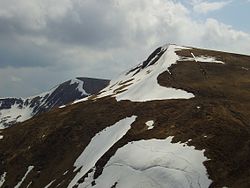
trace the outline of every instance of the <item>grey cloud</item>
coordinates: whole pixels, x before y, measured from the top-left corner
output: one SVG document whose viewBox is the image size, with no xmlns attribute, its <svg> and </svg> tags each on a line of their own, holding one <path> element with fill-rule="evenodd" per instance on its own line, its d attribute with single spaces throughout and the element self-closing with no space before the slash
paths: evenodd
<svg viewBox="0 0 250 188">
<path fill-rule="evenodd" d="M 67 14 L 63 20 L 57 21 L 52 20 L 47 22 L 47 27 L 46 34 L 50 39 L 62 42 L 62 43 L 73 44 L 83 46 L 87 46 L 95 48 L 99 46 L 102 47 L 111 47 L 121 45 L 123 37 L 123 29 L 122 21 L 117 18 L 114 20 L 105 20 L 105 13 L 97 13 L 92 10 L 86 10 L 82 9 L 73 13 L 71 12 Z M 77 13 L 77 19 L 76 16 Z"/>
<path fill-rule="evenodd" d="M 35 17 L 34 20 L 34 21 L 31 28 L 30 24 L 27 24 L 21 15 L 2 16 L 0 14 L 0 35 L 3 36 L 7 36 L 26 35 L 37 35 L 42 33 L 39 33 L 39 30 L 34 30 L 34 28 L 39 27 L 39 25 L 38 20 L 37 22 Z"/>
<path fill-rule="evenodd" d="M 0 37 L 1 42 L 0 45 L 0 68 L 7 67 L 44 67 L 52 65 L 56 60 L 56 56 L 48 49 L 42 46 L 35 45 L 34 43 L 22 41 L 22 40 L 15 39 L 15 37 L 11 38 L 4 38 Z"/>
<path fill-rule="evenodd" d="M 45 68 L 36 67 L 34 68 L 21 68 L 17 69 L 13 68 L 8 68 L 0 69 L 0 98 L 3 97 L 7 97 L 11 96 L 18 97 L 29 97 L 27 96 L 35 95 L 48 90 L 50 89 L 54 86 L 70 78 L 69 75 L 65 74 L 65 72 L 61 71 L 52 71 Z M 16 77 L 19 81 L 17 82 L 12 79 Z"/>
<path fill-rule="evenodd" d="M 11 12 L 11 16 L 2 16 L 0 13 L 0 68 L 9 66 L 14 67 L 34 67 L 57 66 L 59 65 L 71 67 L 70 57 L 67 63 L 63 58 L 65 51 L 76 46 L 87 48 L 90 50 L 104 51 L 111 48 L 118 48 L 125 45 L 126 41 L 126 25 L 125 16 L 120 13 L 115 9 L 111 9 L 112 7 L 111 1 L 104 2 L 96 0 L 92 1 L 86 1 L 81 5 L 77 4 L 76 1 L 72 1 L 72 8 L 57 19 L 55 19 L 46 12 L 32 15 L 32 18 L 28 17 L 28 19 L 25 11 L 15 13 Z M 39 40 L 39 36 L 48 40 L 43 45 L 37 45 L 30 39 Z M 86 64 L 86 60 L 82 59 L 83 63 Z M 42 17 L 38 17 L 41 15 L 45 15 Z M 28 40 L 21 40 L 25 38 Z M 74 57 L 71 58 L 73 61 Z"/>
<path fill-rule="evenodd" d="M 48 11 L 40 9 L 43 12 L 37 15 L 35 14 L 28 19 L 24 19 L 23 17 L 27 17 L 25 12 L 17 13 L 10 16 L 0 16 L 0 34 L 10 36 L 24 36 L 42 36 L 59 43 L 70 45 L 76 45 L 94 47 L 92 48 L 101 47 L 112 47 L 120 45 L 125 42 L 124 37 L 126 33 L 126 24 L 125 15 L 122 15 L 118 10 L 113 7 L 113 1 L 104 1 L 95 0 L 89 1 L 89 0 L 81 3 L 78 1 L 72 1 L 72 7 L 70 11 L 66 11 L 60 18 L 56 19 L 49 15 Z"/>
</svg>

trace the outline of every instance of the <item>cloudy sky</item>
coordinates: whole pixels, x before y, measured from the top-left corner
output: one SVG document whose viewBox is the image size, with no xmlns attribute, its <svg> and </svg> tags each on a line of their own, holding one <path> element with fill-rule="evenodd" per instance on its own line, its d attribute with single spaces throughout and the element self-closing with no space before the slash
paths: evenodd
<svg viewBox="0 0 250 188">
<path fill-rule="evenodd" d="M 223 50 L 246 54 L 250 54 L 250 0 L 226 0 L 222 1 L 196 0 L 21 0 L 0 0 L 0 97 L 13 96 L 28 96 L 40 93 L 59 83 L 71 78 L 79 76 L 103 78 L 111 78 L 143 60 L 157 47 L 166 43 L 170 43 Z"/>
</svg>

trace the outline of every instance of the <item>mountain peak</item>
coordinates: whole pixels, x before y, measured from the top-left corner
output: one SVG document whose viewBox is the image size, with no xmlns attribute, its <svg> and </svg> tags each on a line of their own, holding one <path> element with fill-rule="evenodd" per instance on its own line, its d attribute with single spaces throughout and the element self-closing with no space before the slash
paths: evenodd
<svg viewBox="0 0 250 188">
<path fill-rule="evenodd" d="M 96 93 L 109 84 L 109 80 L 98 79 L 79 77 L 67 81 L 54 87 L 48 91 L 43 93 L 25 98 L 4 98 L 0 99 L 0 130 L 18 122 L 22 122 L 28 119 L 41 113 L 49 111 L 53 108 L 61 106 Z"/>
</svg>

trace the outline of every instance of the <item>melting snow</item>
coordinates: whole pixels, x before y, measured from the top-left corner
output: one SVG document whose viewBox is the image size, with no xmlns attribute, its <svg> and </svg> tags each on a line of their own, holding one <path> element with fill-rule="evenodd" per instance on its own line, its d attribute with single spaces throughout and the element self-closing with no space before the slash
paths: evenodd
<svg viewBox="0 0 250 188">
<path fill-rule="evenodd" d="M 8 173 L 4 172 L 0 177 L 0 187 L 2 187 L 3 183 L 4 185 L 6 174 Z"/>
<path fill-rule="evenodd" d="M 202 163 L 208 159 L 204 155 L 204 151 L 195 150 L 194 146 L 189 146 L 183 147 L 183 143 L 171 143 L 172 137 L 162 140 L 154 139 L 137 141 L 131 142 L 119 149 L 115 154 L 108 162 L 104 168 L 103 173 L 95 180 L 96 184 L 93 188 L 109 188 L 116 184 L 117 187 L 121 188 L 134 187 L 153 188 L 171 187 L 180 188 L 187 187 L 198 188 L 203 187 L 201 188 L 209 187 L 212 181 L 208 178 L 206 169 Z"/>
<path fill-rule="evenodd" d="M 120 120 L 120 121 L 96 134 L 82 153 L 75 162 L 74 165 L 76 167 L 75 171 L 79 169 L 81 169 L 80 170 L 73 179 L 69 185 L 69 187 L 72 187 L 77 184 L 77 181 L 82 177 L 92 168 L 93 168 L 96 163 L 112 146 L 124 136 L 131 127 L 131 124 L 135 121 L 136 117 L 137 116 L 133 116 Z"/>
<path fill-rule="evenodd" d="M 174 64 L 181 58 L 174 52 L 178 50 L 183 49 L 183 47 L 172 45 L 163 47 L 168 49 L 154 65 L 146 67 L 136 74 L 134 76 L 134 71 L 127 74 L 121 76 L 116 80 L 111 81 L 110 86 L 104 89 L 98 97 L 99 98 L 107 96 L 115 96 L 118 101 L 124 100 L 128 100 L 136 102 L 140 102 L 156 100 L 175 99 L 189 99 L 194 97 L 194 95 L 185 91 L 180 89 L 170 88 L 164 87 L 159 85 L 157 79 L 160 74 L 166 71 L 170 72 L 169 67 Z"/>
<path fill-rule="evenodd" d="M 152 120 L 148 121 L 145 123 L 147 125 L 148 129 L 149 130 L 154 128 L 153 124 L 154 126 L 154 121 Z"/>
<path fill-rule="evenodd" d="M 27 171 L 20 182 L 13 188 L 19 188 L 25 179 L 26 177 L 29 173 L 34 167 L 35 166 L 29 166 Z"/>
</svg>

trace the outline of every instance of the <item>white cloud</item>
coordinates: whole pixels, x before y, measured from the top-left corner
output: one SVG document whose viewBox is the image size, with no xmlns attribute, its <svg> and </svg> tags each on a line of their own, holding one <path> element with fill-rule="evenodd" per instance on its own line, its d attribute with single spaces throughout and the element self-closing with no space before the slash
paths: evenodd
<svg viewBox="0 0 250 188">
<path fill-rule="evenodd" d="M 59 19 L 63 17 L 66 13 L 68 11 L 72 8 L 72 4 L 71 0 L 38 0 L 34 1 L 28 0 L 24 0 L 20 1 L 16 0 L 1 0 L 0 3 L 0 16 L 3 16 L 11 18 L 19 18 L 18 22 L 19 21 L 23 24 L 30 29 L 40 29 L 46 26 L 46 20 L 49 19 Z"/>
<path fill-rule="evenodd" d="M 232 1 L 221 1 L 211 2 L 200 0 L 194 0 L 192 1 L 193 9 L 194 11 L 198 13 L 202 13 L 205 14 L 209 12 L 218 10 L 223 8 L 231 2 Z"/>
</svg>

